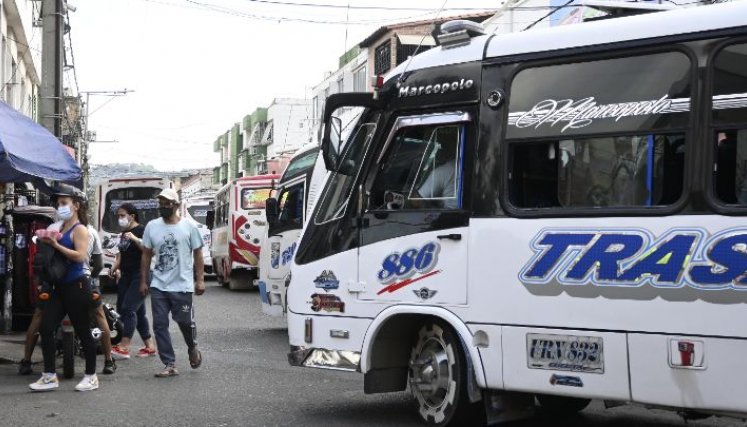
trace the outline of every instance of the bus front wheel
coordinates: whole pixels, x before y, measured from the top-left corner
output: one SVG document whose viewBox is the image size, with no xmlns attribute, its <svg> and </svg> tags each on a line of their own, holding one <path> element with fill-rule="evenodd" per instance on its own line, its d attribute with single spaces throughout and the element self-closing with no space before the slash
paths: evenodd
<svg viewBox="0 0 747 427">
<path fill-rule="evenodd" d="M 479 403 L 475 404 L 470 402 L 467 390 L 467 366 L 464 352 L 461 347 L 459 338 L 451 328 L 440 322 L 429 322 L 419 330 L 417 340 L 412 349 L 408 369 L 408 380 L 411 391 L 417 402 L 419 417 L 429 425 L 434 426 L 460 425 L 458 426 L 482 424 L 477 418 L 484 410 Z"/>
</svg>

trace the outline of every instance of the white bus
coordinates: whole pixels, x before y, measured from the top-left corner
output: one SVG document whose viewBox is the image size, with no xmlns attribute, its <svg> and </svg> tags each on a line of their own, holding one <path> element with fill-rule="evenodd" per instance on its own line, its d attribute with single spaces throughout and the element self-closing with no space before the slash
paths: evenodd
<svg viewBox="0 0 747 427">
<path fill-rule="evenodd" d="M 307 214 L 316 195 L 312 188 L 312 177 L 316 169 L 320 169 L 322 174 L 326 173 L 322 162 L 317 162 L 319 150 L 317 143 L 300 149 L 291 159 L 276 187 L 276 197 L 268 201 L 267 216 L 268 224 L 264 247 L 268 249 L 260 251 L 259 274 L 258 285 L 262 309 L 265 314 L 273 316 L 281 316 L 285 314 L 286 289 L 289 277 L 290 267 Z M 274 213 L 271 206 L 275 207 Z"/>
<path fill-rule="evenodd" d="M 113 286 L 107 274 L 115 261 L 118 250 L 119 237 L 121 233 L 116 214 L 116 210 L 124 203 L 131 203 L 138 209 L 139 223 L 143 225 L 159 216 L 157 196 L 164 188 L 172 188 L 173 184 L 168 178 L 144 176 L 140 177 L 128 177 L 107 179 L 99 182 L 95 191 L 96 213 L 95 221 L 102 242 L 104 267 L 100 275 L 100 283 L 105 287 Z"/>
<path fill-rule="evenodd" d="M 214 222 L 212 229 L 212 244 L 210 248 L 214 271 L 219 282 L 233 290 L 254 288 L 258 277 L 258 270 L 260 251 L 267 227 L 265 211 L 266 200 L 272 196 L 274 187 L 281 175 L 273 174 L 238 178 L 228 183 L 216 193 L 213 205 L 214 211 Z"/>
<path fill-rule="evenodd" d="M 581 410 L 592 399 L 636 403 L 690 413 L 746 415 L 747 387 L 741 360 L 747 349 L 747 60 L 747 2 L 741 1 L 495 36 L 479 35 L 480 30 L 459 22 L 442 26 L 441 44 L 392 71 L 375 97 L 367 94 L 336 94 L 326 100 L 322 153 L 330 174 L 297 248 L 288 295 L 289 360 L 293 365 L 361 372 L 367 394 L 411 389 L 423 421 L 431 425 L 460 424 L 469 417 L 510 417 L 513 410 L 538 407 L 561 413 Z M 333 111 L 352 106 L 368 107 L 342 151 L 338 150 L 339 126 Z"/>
<path fill-rule="evenodd" d="M 212 205 L 214 201 L 215 191 L 208 191 L 193 195 L 188 196 L 181 200 L 180 211 L 182 217 L 192 221 L 198 229 L 203 241 L 203 248 L 202 248 L 204 263 L 204 273 L 210 275 L 214 274 L 212 264 L 212 259 L 210 254 L 211 240 L 211 231 L 207 226 L 207 221 L 208 212 L 214 209 Z"/>
</svg>

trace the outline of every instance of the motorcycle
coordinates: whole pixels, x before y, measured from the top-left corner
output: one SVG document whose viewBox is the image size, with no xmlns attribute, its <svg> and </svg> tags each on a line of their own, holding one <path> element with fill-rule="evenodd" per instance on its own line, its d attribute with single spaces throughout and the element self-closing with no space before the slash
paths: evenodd
<svg viewBox="0 0 747 427">
<path fill-rule="evenodd" d="M 55 337 L 58 355 L 62 357 L 63 361 L 63 376 L 66 378 L 71 378 L 75 375 L 74 364 L 74 359 L 76 355 L 84 358 L 85 354 L 83 348 L 80 338 L 75 334 L 74 329 L 68 317 L 66 315 L 57 331 Z M 102 306 L 110 331 L 111 346 L 117 345 L 122 339 L 123 324 L 117 311 L 108 303 L 104 303 Z M 90 313 L 90 333 L 95 342 L 97 354 L 102 354 L 101 339 L 103 332 L 99 327 L 97 320 L 95 310 Z"/>
</svg>

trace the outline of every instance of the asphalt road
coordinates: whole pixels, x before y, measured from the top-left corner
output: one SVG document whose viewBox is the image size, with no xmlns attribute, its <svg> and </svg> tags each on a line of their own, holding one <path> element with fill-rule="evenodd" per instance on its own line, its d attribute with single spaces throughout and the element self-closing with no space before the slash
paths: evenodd
<svg viewBox="0 0 747 427">
<path fill-rule="evenodd" d="M 177 329 L 171 327 L 181 376 L 157 380 L 153 375 L 161 366 L 157 358 L 122 360 L 114 376 L 99 375 L 101 386 L 98 391 L 83 393 L 72 391 L 80 376 L 62 382 L 58 391 L 32 394 L 26 385 L 38 377 L 17 376 L 15 365 L 0 364 L 0 426 L 326 426 L 421 426 L 413 411 L 413 402 L 407 393 L 368 395 L 363 394 L 363 380 L 360 374 L 315 370 L 289 367 L 286 357 L 288 346 L 284 320 L 264 317 L 261 312 L 257 292 L 231 292 L 208 282 L 207 293 L 195 301 L 198 335 L 204 359 L 203 366 L 196 370 L 189 369 L 185 346 Z M 639 426 L 682 426 L 686 423 L 674 413 L 628 406 L 605 410 L 600 402 L 595 402 L 577 417 L 566 421 L 538 418 L 510 424 L 514 427 L 543 426 L 602 426 L 606 427 Z M 709 418 L 704 420 L 688 422 L 689 426 L 745 426 L 741 420 Z M 77 372 L 82 373 L 83 359 L 78 361 Z M 141 344 L 136 337 L 134 345 Z"/>
</svg>

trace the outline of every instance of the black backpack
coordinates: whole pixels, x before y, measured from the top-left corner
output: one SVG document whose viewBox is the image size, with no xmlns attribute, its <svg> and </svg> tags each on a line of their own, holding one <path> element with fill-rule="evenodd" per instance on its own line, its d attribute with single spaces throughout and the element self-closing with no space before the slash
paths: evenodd
<svg viewBox="0 0 747 427">
<path fill-rule="evenodd" d="M 69 262 L 63 254 L 50 245 L 40 241 L 37 246 L 37 252 L 33 261 L 33 268 L 34 272 L 40 280 L 52 284 L 59 284 L 65 276 L 67 272 Z"/>
</svg>

